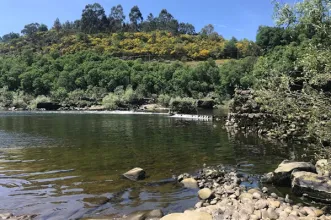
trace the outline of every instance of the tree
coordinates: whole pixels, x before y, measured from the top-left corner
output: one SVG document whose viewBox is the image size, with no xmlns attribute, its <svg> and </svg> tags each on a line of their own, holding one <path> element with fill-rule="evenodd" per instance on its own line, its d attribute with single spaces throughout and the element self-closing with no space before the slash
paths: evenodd
<svg viewBox="0 0 331 220">
<path fill-rule="evenodd" d="M 141 12 L 138 6 L 134 6 L 131 10 L 129 15 L 130 21 L 134 32 L 135 31 L 139 31 L 139 27 L 140 25 L 143 21 L 143 17 Z"/>
<path fill-rule="evenodd" d="M 197 32 L 195 32 L 195 28 L 192 24 L 186 23 L 180 23 L 178 28 L 178 32 L 181 34 L 186 34 L 193 35 Z"/>
<path fill-rule="evenodd" d="M 234 37 L 233 37 L 227 42 L 226 42 L 224 50 L 224 54 L 226 58 L 238 58 L 238 50 L 236 46 L 236 43 L 239 41 Z"/>
<path fill-rule="evenodd" d="M 47 25 L 43 24 L 40 24 L 39 28 L 38 26 L 38 31 L 40 32 L 44 32 L 48 31 L 48 29 Z"/>
<path fill-rule="evenodd" d="M 62 29 L 62 25 L 58 17 L 54 22 L 53 27 L 54 30 L 55 28 L 56 32 L 58 32 Z"/>
<path fill-rule="evenodd" d="M 1 42 L 8 42 L 14 39 L 16 39 L 20 37 L 19 33 L 17 33 L 11 32 L 11 33 L 3 35 L 2 38 Z"/>
<path fill-rule="evenodd" d="M 214 30 L 215 30 L 213 25 L 211 24 L 209 24 L 205 26 L 201 29 L 200 34 L 206 36 L 208 36 L 212 34 L 213 32 L 214 34 Z"/>
<path fill-rule="evenodd" d="M 116 32 L 121 31 L 123 30 L 123 26 L 125 18 L 122 5 L 118 5 L 111 8 L 111 12 L 109 16 L 110 28 L 111 32 Z"/>
<path fill-rule="evenodd" d="M 153 31 L 157 29 L 157 23 L 156 19 L 157 20 L 152 13 L 150 13 L 147 18 L 142 24 L 142 29 L 144 32 L 148 32 Z"/>
<path fill-rule="evenodd" d="M 174 34 L 177 34 L 178 32 L 179 23 L 178 22 L 166 9 L 162 9 L 157 19 L 157 29 L 162 30 L 168 31 Z"/>
<path fill-rule="evenodd" d="M 24 26 L 24 29 L 20 32 L 24 35 L 26 35 L 30 37 L 34 35 L 36 33 L 37 33 L 40 26 L 40 24 L 38 23 L 30 23 L 32 24 L 28 24 Z"/>
<path fill-rule="evenodd" d="M 92 5 L 90 4 L 86 5 L 84 11 L 83 9 L 80 25 L 82 31 L 89 34 L 94 33 L 103 32 L 106 30 L 106 26 L 108 23 L 107 17 L 106 17 L 104 9 L 100 4 L 96 3 Z"/>
</svg>

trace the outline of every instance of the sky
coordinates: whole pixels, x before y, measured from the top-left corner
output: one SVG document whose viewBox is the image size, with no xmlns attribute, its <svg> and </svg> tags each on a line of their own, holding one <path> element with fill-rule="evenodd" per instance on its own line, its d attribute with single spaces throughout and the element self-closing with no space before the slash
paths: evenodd
<svg viewBox="0 0 331 220">
<path fill-rule="evenodd" d="M 216 31 L 224 37 L 228 39 L 233 36 L 239 39 L 248 38 L 246 39 L 255 40 L 257 30 L 260 25 L 275 25 L 272 19 L 273 7 L 270 0 L 0 0 L 0 36 L 12 32 L 20 33 L 25 25 L 34 22 L 43 23 L 51 27 L 55 19 L 59 18 L 61 22 L 69 21 L 73 21 L 80 18 L 83 9 L 87 4 L 100 3 L 104 8 L 108 17 L 112 6 L 119 4 L 123 6 L 127 19 L 130 10 L 133 6 L 138 5 L 145 19 L 150 12 L 156 16 L 164 8 L 168 10 L 175 18 L 181 22 L 186 22 L 191 23 L 195 26 L 196 31 L 200 31 L 202 27 L 208 24 L 213 24 Z M 283 0 L 283 2 L 292 2 L 295 0 Z"/>
</svg>

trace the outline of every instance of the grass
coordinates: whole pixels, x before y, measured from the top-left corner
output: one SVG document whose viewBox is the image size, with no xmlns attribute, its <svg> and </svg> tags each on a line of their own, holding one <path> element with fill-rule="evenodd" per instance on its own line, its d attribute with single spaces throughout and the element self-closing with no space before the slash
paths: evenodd
<svg viewBox="0 0 331 220">
<path fill-rule="evenodd" d="M 217 59 L 219 60 L 215 60 L 216 64 L 218 65 L 222 65 L 227 62 L 231 60 L 229 59 Z M 187 65 L 192 66 L 197 66 L 200 62 L 204 62 L 202 61 L 190 61 L 186 62 Z"/>
</svg>

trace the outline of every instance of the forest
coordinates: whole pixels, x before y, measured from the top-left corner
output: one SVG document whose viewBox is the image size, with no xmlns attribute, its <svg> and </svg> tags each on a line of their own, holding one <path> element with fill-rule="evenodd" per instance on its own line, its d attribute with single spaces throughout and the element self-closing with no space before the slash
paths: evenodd
<svg viewBox="0 0 331 220">
<path fill-rule="evenodd" d="M 133 7 L 129 15 L 129 22 L 125 22 L 122 5 L 114 6 L 108 17 L 100 4 L 87 5 L 83 11 L 79 21 L 61 23 L 57 18 L 50 30 L 46 25 L 34 23 L 26 25 L 21 34 L 12 33 L 2 36 L 0 46 L 0 102 L 2 107 L 31 108 L 40 100 L 49 100 L 76 106 L 88 106 L 96 103 L 103 104 L 111 109 L 117 107 L 120 102 L 128 103 L 135 99 L 151 97 L 166 105 L 172 98 L 187 99 L 212 99 L 219 103 L 232 98 L 236 89 L 254 89 L 258 95 L 256 102 L 262 106 L 263 111 L 284 117 L 289 121 L 305 116 L 307 137 L 316 140 L 322 145 L 331 142 L 330 134 L 331 126 L 330 119 L 331 64 L 330 35 L 331 31 L 330 4 L 325 0 L 306 0 L 292 5 L 276 3 L 274 15 L 276 27 L 260 26 L 257 32 L 256 41 L 231 39 L 227 40 L 215 32 L 212 25 L 207 25 L 197 33 L 193 25 L 177 21 L 166 9 L 162 10 L 158 16 L 148 15 L 147 19 L 143 18 L 138 6 Z M 227 59 L 221 66 L 216 63 L 216 59 Z M 195 61 L 193 66 L 189 61 Z"/>
</svg>

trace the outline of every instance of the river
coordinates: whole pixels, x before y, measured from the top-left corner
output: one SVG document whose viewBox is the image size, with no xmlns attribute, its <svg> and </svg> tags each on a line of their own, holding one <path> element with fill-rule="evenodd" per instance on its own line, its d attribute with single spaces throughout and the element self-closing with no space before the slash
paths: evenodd
<svg viewBox="0 0 331 220">
<path fill-rule="evenodd" d="M 0 213 L 9 212 L 16 214 L 39 214 L 38 219 L 73 219 L 77 218 L 127 214 L 139 210 L 161 209 L 166 213 L 184 210 L 193 206 L 198 201 L 196 190 L 186 189 L 170 180 L 172 176 L 185 172 L 194 173 L 205 164 L 209 166 L 221 164 L 232 165 L 241 164 L 239 170 L 244 174 L 260 174 L 271 171 L 284 159 L 296 158 L 303 149 L 292 146 L 272 145 L 264 142 L 256 137 L 232 136 L 227 133 L 221 122 L 178 119 L 160 115 L 91 114 L 85 113 L 34 113 L 24 112 L 20 113 L 0 112 L 0 201 Z M 121 174 L 135 167 L 141 167 L 146 170 L 148 178 L 139 182 L 132 182 L 122 178 Z M 251 186 L 259 183 L 252 177 Z"/>
</svg>

